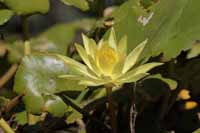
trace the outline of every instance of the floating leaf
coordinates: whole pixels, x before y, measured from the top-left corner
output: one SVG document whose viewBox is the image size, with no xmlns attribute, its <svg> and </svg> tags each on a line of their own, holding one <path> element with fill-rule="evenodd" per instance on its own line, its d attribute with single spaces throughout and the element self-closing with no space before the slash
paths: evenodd
<svg viewBox="0 0 200 133">
<path fill-rule="evenodd" d="M 59 97 L 53 94 L 57 93 L 70 90 L 73 91 L 79 91 L 85 88 L 83 87 L 85 86 L 81 86 L 75 81 L 74 81 L 58 78 L 59 75 L 67 74 L 69 71 L 68 67 L 65 65 L 63 61 L 59 59 L 52 55 L 39 54 L 35 54 L 33 55 L 26 56 L 22 59 L 22 63 L 20 65 L 15 77 L 15 81 L 14 90 L 19 94 L 26 94 L 23 98 L 24 102 L 26 106 L 26 110 L 31 113 L 36 114 L 46 111 L 50 112 L 51 113 L 55 116 L 62 116 L 65 112 L 67 107 Z M 57 108 L 59 109 L 54 109 Z"/>
<path fill-rule="evenodd" d="M 148 77 L 147 78 L 147 79 L 152 78 L 159 79 L 168 84 L 171 90 L 175 90 L 176 89 L 178 84 L 177 83 L 176 81 L 171 79 L 162 77 L 162 75 L 158 74 L 154 75 L 152 75 Z"/>
<path fill-rule="evenodd" d="M 17 113 L 15 115 L 15 120 L 18 124 L 23 125 L 27 124 L 28 122 L 27 116 L 27 112 L 25 111 Z"/>
<path fill-rule="evenodd" d="M 38 51 L 36 52 L 55 53 L 66 55 L 68 47 L 73 40 L 75 36 L 75 34 L 78 29 L 82 29 L 87 30 L 91 29 L 92 24 L 93 26 L 94 21 L 90 19 L 86 19 L 78 22 L 75 22 L 67 24 L 57 24 L 53 26 L 47 30 L 36 37 L 31 39 L 30 38 L 31 50 L 33 52 Z M 21 40 L 17 40 L 17 41 L 10 43 L 12 44 L 7 45 L 9 52 L 8 57 L 10 62 L 19 62 L 24 55 L 24 42 Z M 85 27 L 82 26 L 84 25 Z"/>
<path fill-rule="evenodd" d="M 200 128 L 196 130 L 192 133 L 200 133 Z"/>
<path fill-rule="evenodd" d="M 200 43 L 197 43 L 193 45 L 191 49 L 190 49 L 188 54 L 187 55 L 187 59 L 190 59 L 198 56 L 199 54 L 200 56 Z"/>
<path fill-rule="evenodd" d="M 89 5 L 87 1 L 85 0 L 61 0 L 63 3 L 69 5 L 74 6 L 78 8 L 79 8 L 84 11 L 89 9 Z"/>
<path fill-rule="evenodd" d="M 40 13 L 47 13 L 49 9 L 50 4 L 49 6 L 49 0 L 4 0 L 3 2 L 11 9 L 17 13 L 19 15 L 24 15 L 31 14 L 39 12 Z"/>
<path fill-rule="evenodd" d="M 6 23 L 13 15 L 14 14 L 13 11 L 6 9 L 1 9 L 0 12 L 0 25 L 2 25 Z"/>
<path fill-rule="evenodd" d="M 148 38 L 148 42 L 144 53 L 144 57 L 156 56 L 163 52 L 165 58 L 168 59 L 175 57 L 180 54 L 181 50 L 186 50 L 191 47 L 194 41 L 200 38 L 200 17 L 199 19 L 200 1 L 198 0 L 175 0 L 177 1 L 171 0 L 162 0 L 157 3 L 152 11 L 148 16 L 144 15 L 141 11 L 141 7 L 139 7 L 135 1 L 128 1 L 123 4 L 119 9 L 115 11 L 113 15 L 115 19 L 115 23 L 114 27 L 115 27 L 118 38 L 119 38 L 127 34 L 128 38 L 128 46 L 129 52 L 134 48 L 142 41 Z M 139 17 L 140 18 L 144 19 L 149 21 L 144 25 L 139 21 Z"/>
</svg>

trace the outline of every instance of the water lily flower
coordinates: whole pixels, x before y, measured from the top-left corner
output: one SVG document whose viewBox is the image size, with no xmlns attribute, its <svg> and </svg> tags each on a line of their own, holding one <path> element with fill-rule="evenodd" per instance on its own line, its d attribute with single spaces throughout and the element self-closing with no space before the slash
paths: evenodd
<svg viewBox="0 0 200 133">
<path fill-rule="evenodd" d="M 78 44 L 75 44 L 77 50 L 84 63 L 84 64 L 78 62 L 66 56 L 58 55 L 58 57 L 64 60 L 64 61 L 75 73 L 70 74 L 66 75 L 62 75 L 59 77 L 78 80 L 80 84 L 88 86 L 92 86 L 109 85 L 117 86 L 121 85 L 125 83 L 135 82 L 143 78 L 148 75 L 149 75 L 148 71 L 157 66 L 163 65 L 160 63 L 156 63 L 158 62 L 143 64 L 139 64 L 139 59 L 142 52 L 147 42 L 147 39 L 140 44 L 127 55 L 127 38 L 126 36 L 121 39 L 117 45 L 117 43 L 115 34 L 114 29 L 112 29 L 109 36 L 110 37 L 106 40 L 101 39 L 97 45 L 94 40 L 89 38 L 82 34 L 84 47 Z"/>
</svg>

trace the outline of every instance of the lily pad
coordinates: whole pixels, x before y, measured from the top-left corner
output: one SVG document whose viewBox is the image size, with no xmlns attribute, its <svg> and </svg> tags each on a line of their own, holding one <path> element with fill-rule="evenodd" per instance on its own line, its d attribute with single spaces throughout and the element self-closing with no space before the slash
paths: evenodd
<svg viewBox="0 0 200 133">
<path fill-rule="evenodd" d="M 1 9 L 0 12 L 0 25 L 3 25 L 4 24 L 14 15 L 13 11 L 6 9 Z"/>
<path fill-rule="evenodd" d="M 50 5 L 49 0 L 4 0 L 3 2 L 11 9 L 17 13 L 19 15 L 24 15 L 36 13 L 47 13 L 49 10 Z"/>
<path fill-rule="evenodd" d="M 51 113 L 55 116 L 62 116 L 65 112 L 67 108 L 67 105 L 57 96 L 55 94 L 60 92 L 67 91 L 78 91 L 82 90 L 86 87 L 85 86 L 81 86 L 75 81 L 70 80 L 62 79 L 57 76 L 61 75 L 66 74 L 70 71 L 63 61 L 59 59 L 52 55 L 42 54 L 36 54 L 32 55 L 26 56 L 22 59 L 22 63 L 20 65 L 15 77 L 15 82 L 14 89 L 18 94 L 22 94 L 26 95 L 23 98 L 26 108 L 27 111 L 34 114 L 39 114 L 39 113 L 47 111 Z"/>
<path fill-rule="evenodd" d="M 143 12 L 141 8 L 136 1 L 129 1 L 125 2 L 121 7 L 114 12 L 113 16 L 115 19 L 115 23 L 114 27 L 115 27 L 118 38 L 119 38 L 127 34 L 128 38 L 128 46 L 129 52 L 138 45 L 138 44 L 148 38 L 148 42 L 144 53 L 144 57 L 157 56 L 163 52 L 164 58 L 168 60 L 175 57 L 180 54 L 181 51 L 189 49 L 192 45 L 194 41 L 200 38 L 200 17 L 199 19 L 200 1 L 198 0 L 175 0 L 177 1 L 171 0 L 161 0 L 156 4 L 152 10 L 148 15 Z"/>
<path fill-rule="evenodd" d="M 84 11 L 89 9 L 89 5 L 87 1 L 85 0 L 61 0 L 63 3 L 69 5 L 74 6 Z"/>
</svg>

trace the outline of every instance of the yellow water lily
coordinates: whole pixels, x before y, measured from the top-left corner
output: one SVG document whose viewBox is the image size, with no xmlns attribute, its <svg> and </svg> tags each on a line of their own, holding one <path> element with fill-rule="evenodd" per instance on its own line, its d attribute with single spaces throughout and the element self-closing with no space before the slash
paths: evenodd
<svg viewBox="0 0 200 133">
<path fill-rule="evenodd" d="M 75 44 L 77 50 L 80 56 L 85 64 L 80 63 L 66 56 L 58 55 L 58 57 L 65 61 L 65 62 L 70 68 L 74 70 L 75 74 L 61 75 L 60 78 L 68 78 L 78 80 L 80 84 L 90 86 L 109 85 L 113 85 L 117 86 L 126 83 L 135 82 L 148 75 L 149 75 L 148 71 L 153 68 L 157 66 L 162 65 L 162 63 L 150 63 L 139 65 L 139 58 L 147 42 L 147 39 L 140 44 L 127 55 L 127 36 L 124 37 L 117 43 L 115 34 L 114 29 L 112 29 L 109 36 L 110 37 L 106 40 L 101 39 L 97 45 L 94 40 L 89 38 L 82 34 L 84 47 L 78 44 Z"/>
</svg>

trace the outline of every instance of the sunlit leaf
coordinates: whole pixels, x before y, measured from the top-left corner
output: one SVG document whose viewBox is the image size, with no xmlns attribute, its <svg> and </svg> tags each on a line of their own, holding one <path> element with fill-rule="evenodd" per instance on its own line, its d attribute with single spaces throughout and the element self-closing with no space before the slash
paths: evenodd
<svg viewBox="0 0 200 133">
<path fill-rule="evenodd" d="M 24 98 L 23 98 L 27 111 L 31 113 L 37 114 L 42 112 L 47 111 L 51 113 L 55 116 L 61 116 L 65 113 L 66 109 L 66 106 L 59 97 L 54 95 L 54 94 L 59 92 L 72 90 L 75 91 L 84 89 L 84 86 L 80 86 L 76 81 L 73 81 L 69 79 L 65 79 L 59 78 L 59 75 L 69 74 L 69 69 L 65 63 L 63 61 L 52 55 L 38 54 L 34 54 L 36 55 L 32 55 L 26 56 L 24 57 L 15 77 L 15 84 L 14 89 L 17 93 L 21 94 L 25 94 Z M 55 108 L 60 108 L 56 111 Z"/>
<path fill-rule="evenodd" d="M 141 10 L 134 1 L 129 1 L 124 3 L 119 9 L 114 12 L 115 24 L 114 26 L 118 37 L 121 37 L 126 34 L 128 37 L 128 49 L 129 51 L 136 47 L 138 44 L 140 42 L 147 38 L 148 38 L 148 42 L 146 46 L 145 51 L 143 54 L 144 57 L 156 56 L 160 54 L 160 53 L 164 53 L 164 58 L 169 59 L 175 57 L 180 54 L 181 51 L 187 49 L 191 47 L 194 41 L 200 38 L 200 23 L 199 12 L 200 6 L 199 8 L 200 0 L 175 0 L 177 1 L 171 0 L 160 0 L 154 7 L 152 11 L 149 16 L 145 16 L 139 11 Z M 146 25 L 143 25 L 138 19 L 142 17 L 144 19 L 149 19 Z"/>
<path fill-rule="evenodd" d="M 165 78 L 161 76 L 163 75 L 157 74 L 156 75 L 152 75 L 147 78 L 147 79 L 152 78 L 159 79 L 168 84 L 170 89 L 173 90 L 175 90 L 177 87 L 178 83 L 176 81 L 169 78 Z"/>
<path fill-rule="evenodd" d="M 6 9 L 1 9 L 0 12 L 0 25 L 2 25 L 6 23 L 13 15 L 14 14 L 13 11 Z"/>
<path fill-rule="evenodd" d="M 74 6 L 78 8 L 79 8 L 84 11 L 89 9 L 89 5 L 87 1 L 85 0 L 61 0 L 62 2 L 68 5 Z"/>
<path fill-rule="evenodd" d="M 36 13 L 38 12 L 39 13 L 47 13 L 49 9 L 49 0 L 4 0 L 3 2 L 11 9 L 17 13 L 19 15 L 24 15 Z"/>
</svg>

